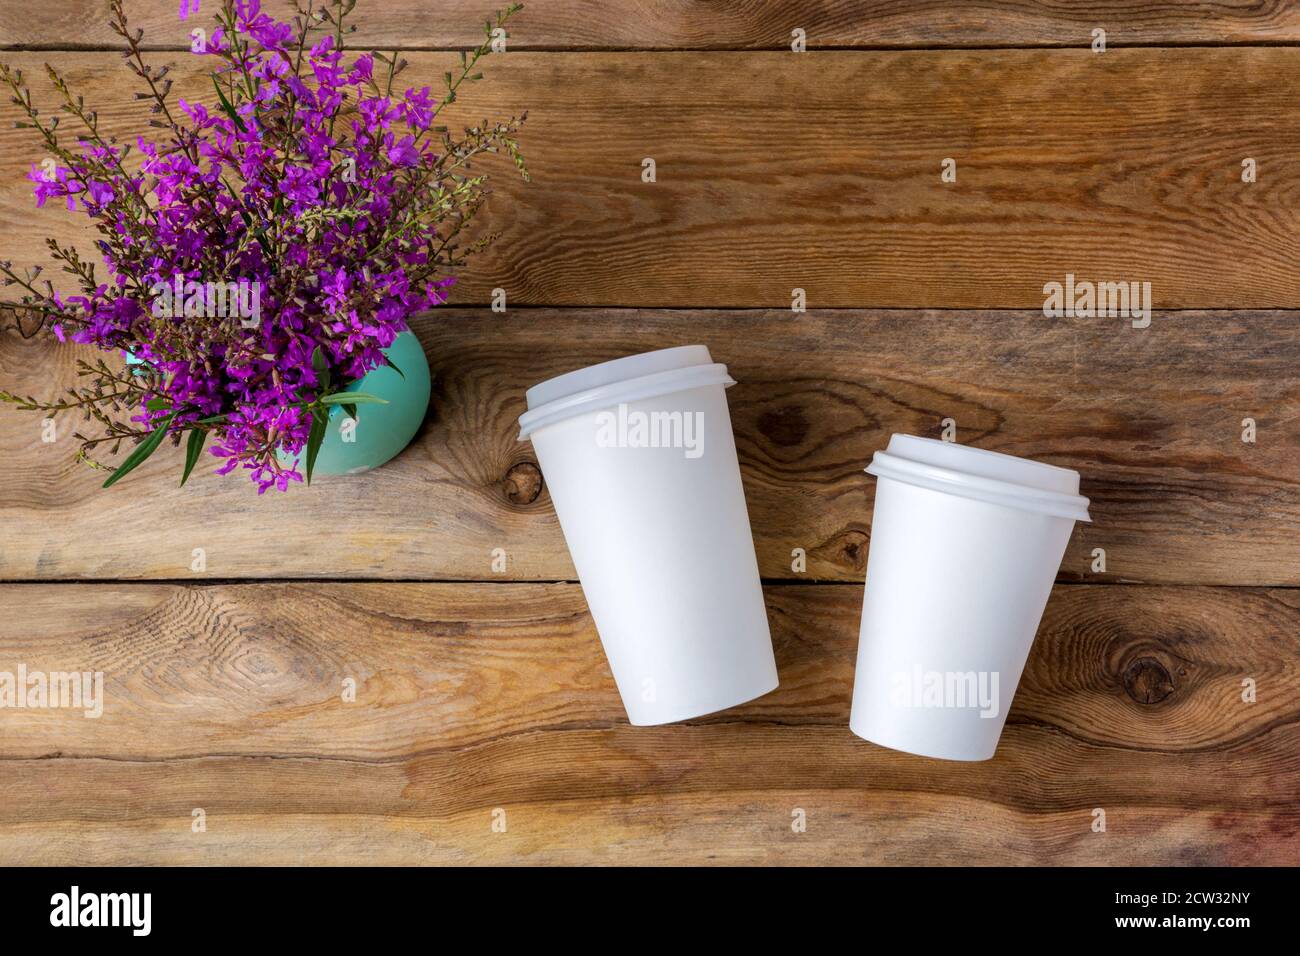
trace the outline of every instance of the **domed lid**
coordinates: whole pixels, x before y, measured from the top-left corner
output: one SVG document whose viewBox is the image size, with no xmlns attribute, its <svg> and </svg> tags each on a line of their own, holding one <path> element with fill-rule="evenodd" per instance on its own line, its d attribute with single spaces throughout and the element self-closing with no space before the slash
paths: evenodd
<svg viewBox="0 0 1300 956">
<path fill-rule="evenodd" d="M 865 470 L 870 474 L 960 496 L 1020 509 L 1088 522 L 1088 498 L 1079 495 L 1080 477 L 1076 471 L 1002 453 L 912 435 L 894 434 L 886 450 L 876 452 L 871 463 Z"/>
<path fill-rule="evenodd" d="M 520 432 L 519 439 L 523 440 L 539 429 L 595 409 L 605 408 L 690 388 L 716 384 L 728 386 L 736 383 L 729 376 L 725 365 L 714 363 L 707 348 L 702 345 L 690 345 L 631 355 L 567 373 L 533 386 L 525 393 L 529 409 L 519 418 Z"/>
</svg>

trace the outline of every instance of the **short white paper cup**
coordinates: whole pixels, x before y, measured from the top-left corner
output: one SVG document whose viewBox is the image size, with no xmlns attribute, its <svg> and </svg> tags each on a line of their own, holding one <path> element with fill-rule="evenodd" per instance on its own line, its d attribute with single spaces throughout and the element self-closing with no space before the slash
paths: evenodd
<svg viewBox="0 0 1300 956">
<path fill-rule="evenodd" d="M 1078 472 L 1020 458 L 935 440 L 896 434 L 866 470 L 878 478 L 850 725 L 856 735 L 891 749 L 951 760 L 984 760 L 992 757 L 1075 521 L 1088 521 L 1088 500 L 1080 496 Z"/>
<path fill-rule="evenodd" d="M 520 417 L 521 439 L 531 438 L 610 666 L 631 724 L 650 725 L 679 721 L 735 706 L 776 689 L 778 680 L 724 388 L 734 383 L 724 365 L 714 363 L 706 347 L 697 345 L 633 355 L 550 379 L 527 391 L 528 411 Z"/>
</svg>

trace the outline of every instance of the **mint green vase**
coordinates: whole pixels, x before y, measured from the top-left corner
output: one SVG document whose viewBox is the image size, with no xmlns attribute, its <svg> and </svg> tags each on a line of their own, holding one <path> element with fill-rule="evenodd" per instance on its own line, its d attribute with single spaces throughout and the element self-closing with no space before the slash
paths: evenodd
<svg viewBox="0 0 1300 956">
<path fill-rule="evenodd" d="M 431 383 L 429 367 L 418 337 L 408 330 L 400 333 L 385 353 L 401 371 L 401 375 L 390 366 L 379 367 L 348 386 L 343 391 L 359 391 L 387 400 L 387 404 L 364 404 L 356 406 L 357 419 L 354 423 L 341 406 L 335 405 L 330 410 L 327 429 L 313 471 L 313 477 L 361 473 L 384 464 L 407 446 L 423 422 L 430 399 Z M 305 473 L 305 455 L 299 455 L 299 469 Z M 281 454 L 281 460 L 291 464 L 292 457 Z"/>
</svg>

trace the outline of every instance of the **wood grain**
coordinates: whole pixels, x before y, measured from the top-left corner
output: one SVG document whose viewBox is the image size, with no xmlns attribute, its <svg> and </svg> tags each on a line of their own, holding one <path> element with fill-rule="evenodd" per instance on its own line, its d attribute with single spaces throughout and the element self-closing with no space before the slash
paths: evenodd
<svg viewBox="0 0 1300 956">
<path fill-rule="evenodd" d="M 502 236 L 456 287 L 457 306 L 416 322 L 436 379 L 429 419 L 411 449 L 380 471 L 258 500 L 245 482 L 202 475 L 178 490 L 179 454 L 165 452 L 109 493 L 72 460 L 71 421 L 44 445 L 38 416 L 0 412 L 0 579 L 65 583 L 0 584 L 0 670 L 102 670 L 108 699 L 98 720 L 65 710 L 0 710 L 0 864 L 319 863 L 1300 864 L 1300 339 L 1292 309 L 1300 306 L 1295 107 L 1300 8 L 1290 2 L 1195 4 L 797 0 L 732 2 L 555 0 L 531 3 L 452 122 L 528 110 L 529 186 L 501 171 L 484 222 Z M 847 730 L 861 587 L 799 582 L 765 587 L 782 688 L 741 708 L 667 728 L 628 727 L 579 588 L 573 570 L 531 447 L 514 440 L 525 388 L 551 375 L 632 352 L 699 341 L 741 382 L 728 393 L 761 571 L 768 579 L 861 582 L 875 485 L 861 469 L 893 431 L 937 435 L 943 418 L 956 419 L 959 441 L 1080 469 L 1096 523 L 1077 528 L 994 761 L 967 766 L 898 754 L 857 739 Z M 133 137 L 143 120 L 98 0 L 49 0 L 37 16 L 18 3 L 0 6 L 0 46 L 34 78 L 49 58 L 97 105 L 108 130 Z M 43 261 L 42 238 L 88 235 L 54 208 L 34 213 L 24 173 L 38 155 L 7 104 L 0 107 L 0 251 L 21 263 Z M 363 2 L 357 45 L 434 51 L 471 44 L 492 3 Z M 1158 315 L 1145 331 L 1119 319 L 1043 320 L 1043 284 L 1069 273 L 1093 280 L 1150 280 Z M 0 384 L 47 396 L 71 383 L 77 348 L 0 335 Z M 187 45 L 174 5 L 128 3 L 156 47 Z M 209 101 L 189 56 L 164 51 L 178 66 L 178 94 Z M 450 55 L 417 52 L 409 76 L 437 79 Z M 507 316 L 470 308 L 505 288 Z M 788 312 L 792 288 L 805 288 L 813 313 Z M 807 30 L 810 54 L 787 52 L 792 28 Z M 1110 51 L 1087 52 L 1092 28 L 1106 28 Z M 958 160 L 958 183 L 939 182 L 943 158 Z M 1246 156 L 1260 163 L 1257 184 L 1239 180 Z M 658 182 L 640 181 L 642 158 L 656 159 Z M 807 573 L 790 570 L 791 549 L 807 550 Z M 507 573 L 490 571 L 495 547 L 509 552 Z M 1258 441 L 1241 442 L 1242 419 L 1257 420 Z M 1093 548 L 1106 549 L 1107 572 L 1092 572 Z M 1154 44 L 1208 44 L 1215 48 L 1121 49 Z M 1093 833 L 1094 808 L 1106 810 L 1107 833 Z"/>
<path fill-rule="evenodd" d="M 1048 320 L 1030 313 L 892 311 L 807 313 L 518 309 L 505 315 L 451 308 L 417 322 L 436 382 L 429 420 L 411 448 L 381 470 L 258 498 L 244 479 L 199 474 L 178 489 L 181 451 L 166 449 L 120 484 L 104 492 L 101 475 L 73 462 L 72 421 L 62 421 L 54 444 L 42 443 L 40 416 L 0 409 L 0 449 L 9 479 L 0 512 L 0 576 L 7 579 L 348 577 L 402 579 L 572 579 L 576 577 L 530 444 L 516 441 L 525 388 L 548 377 L 624 354 L 703 341 L 739 382 L 728 393 L 760 568 L 766 578 L 792 578 L 791 551 L 805 549 L 809 579 L 863 580 L 875 483 L 862 470 L 894 431 L 939 436 L 943 419 L 955 419 L 958 441 L 1078 469 L 1095 523 L 1078 526 L 1061 574 L 1067 580 L 1292 585 L 1300 583 L 1300 346 L 1292 316 L 1284 313 L 1181 313 L 1156 316 L 1149 330 L 1137 330 L 1120 319 Z M 11 334 L 0 339 L 0 380 L 13 390 L 51 396 L 72 381 L 78 348 Z M 506 574 L 493 574 L 491 553 L 500 546 L 510 555 Z M 1243 444 L 1241 422 L 1249 416 L 1257 421 L 1257 442 Z M 1094 547 L 1106 549 L 1106 574 L 1092 573 Z M 191 572 L 194 548 L 205 549 L 206 573 Z"/>
<path fill-rule="evenodd" d="M 0 861 L 129 863 L 692 862 L 1293 864 L 1300 861 L 1300 672 L 1295 651 L 1300 602 L 1297 590 L 1057 586 L 994 761 L 962 765 L 897 754 L 856 739 L 846 728 L 861 591 L 846 586 L 775 586 L 765 590 L 783 687 L 755 703 L 686 724 L 657 728 L 628 727 L 576 585 L 255 584 L 200 587 L 149 585 L 8 585 L 0 588 L 0 669 L 103 670 L 107 702 L 98 721 L 60 710 L 6 710 L 0 752 L 6 784 L 0 807 Z M 1241 702 L 1241 680 L 1256 679 L 1258 703 Z M 807 811 L 808 833 L 791 833 L 792 809 Z M 490 832 L 494 808 L 507 811 L 507 833 Z M 357 680 L 356 703 L 339 699 L 344 677 Z M 1107 810 L 1107 833 L 1090 831 L 1096 807 Z M 207 813 L 207 833 L 190 832 L 195 807 Z"/>
<path fill-rule="evenodd" d="M 740 0 L 704 3 L 691 0 L 532 0 L 513 22 L 510 42 L 519 49 L 789 49 L 792 29 L 805 29 L 809 48 L 850 47 L 1088 46 L 1093 28 L 1105 28 L 1109 44 L 1297 42 L 1300 38 L 1300 11 L 1288 0 L 1204 4 L 1082 1 L 1060 4 L 1031 0 L 983 0 L 957 3 L 941 0 Z M 362 0 L 356 12 L 357 44 L 411 49 L 471 46 L 480 41 L 483 19 L 505 3 L 491 0 L 441 0 L 434 8 L 424 0 Z M 107 27 L 103 0 L 47 0 L 37 17 L 17 2 L 0 7 L 0 46 L 75 48 L 117 46 L 120 41 Z M 207 27 L 215 0 L 205 1 L 203 15 L 180 22 L 175 4 L 129 0 L 126 7 L 133 24 L 145 28 L 149 45 L 188 48 L 188 32 L 196 25 Z M 267 1 L 263 9 L 283 18 L 289 5 Z"/>
<path fill-rule="evenodd" d="M 501 168 L 483 222 L 502 236 L 474 265 L 454 291 L 458 302 L 486 304 L 497 287 L 517 306 L 789 307 L 792 288 L 805 289 L 811 307 L 1042 308 L 1044 284 L 1072 274 L 1095 281 L 1150 281 L 1155 308 L 1293 308 L 1300 304 L 1300 182 L 1293 157 L 1300 153 L 1300 129 L 1293 122 L 1300 48 L 1201 49 L 930 51 L 791 53 L 513 53 L 501 56 L 457 108 L 463 120 L 530 111 L 523 143 L 535 180 L 526 184 Z M 85 237 L 79 222 L 52 207 L 35 214 L 25 173 L 39 156 L 27 130 L 10 129 L 14 107 L 0 108 L 0 223 L 7 255 L 19 262 L 44 261 L 43 236 Z M 145 119 L 118 56 L 110 53 L 17 54 L 8 58 L 39 78 L 41 61 L 54 58 L 77 90 L 91 91 L 107 128 L 124 136 L 141 133 Z M 190 55 L 167 54 L 179 62 L 176 95 L 210 100 Z M 439 77 L 451 54 L 412 54 L 411 79 Z M 1242 159 L 1258 161 L 1259 182 L 1242 183 Z M 957 160 L 957 183 L 939 180 L 944 158 Z M 643 158 L 657 162 L 657 182 L 641 181 Z"/>
</svg>

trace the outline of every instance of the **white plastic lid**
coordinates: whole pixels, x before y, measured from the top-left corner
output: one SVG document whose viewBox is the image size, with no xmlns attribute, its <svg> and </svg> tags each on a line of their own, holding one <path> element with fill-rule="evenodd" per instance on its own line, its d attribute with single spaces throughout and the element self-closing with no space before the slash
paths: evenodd
<svg viewBox="0 0 1300 956">
<path fill-rule="evenodd" d="M 660 350 L 628 356 L 574 371 L 545 381 L 527 390 L 526 397 L 528 409 L 519 419 L 520 431 L 519 439 L 523 440 L 537 430 L 591 410 L 605 408 L 690 388 L 711 385 L 729 386 L 736 383 L 729 376 L 725 365 L 713 362 L 707 347 L 699 344 Z"/>
<path fill-rule="evenodd" d="M 949 442 L 895 433 L 886 451 L 877 451 L 865 472 L 921 487 L 1018 509 L 1089 522 L 1088 499 L 1078 494 L 1080 481 L 1079 472 L 1032 460 Z"/>
</svg>

